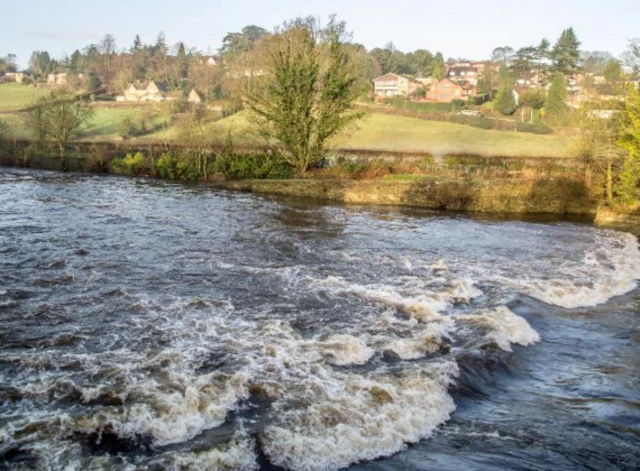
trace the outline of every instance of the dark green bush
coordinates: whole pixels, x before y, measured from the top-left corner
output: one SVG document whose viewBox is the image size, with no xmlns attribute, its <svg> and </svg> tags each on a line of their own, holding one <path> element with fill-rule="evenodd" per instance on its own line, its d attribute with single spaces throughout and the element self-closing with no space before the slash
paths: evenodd
<svg viewBox="0 0 640 471">
<path fill-rule="evenodd" d="M 197 181 L 200 176 L 195 160 L 192 156 L 181 156 L 171 153 L 164 153 L 156 162 L 155 167 L 157 176 L 164 179 L 184 181 Z"/>
<path fill-rule="evenodd" d="M 225 151 L 216 157 L 212 165 L 211 172 L 223 174 L 225 178 L 233 180 L 250 179 L 287 179 L 292 177 L 292 168 L 280 158 L 265 152 L 237 154 L 233 152 Z"/>
<path fill-rule="evenodd" d="M 222 109 L 222 117 L 225 118 L 237 113 L 242 110 L 242 105 L 239 103 L 231 102 L 233 103 L 228 103 L 223 106 Z"/>
<path fill-rule="evenodd" d="M 118 125 L 118 133 L 123 140 L 126 140 L 137 135 L 137 127 L 129 117 L 125 117 Z"/>
<path fill-rule="evenodd" d="M 517 123 L 517 132 L 525 132 L 537 134 L 549 134 L 553 133 L 553 129 L 545 124 L 539 123 Z"/>
</svg>

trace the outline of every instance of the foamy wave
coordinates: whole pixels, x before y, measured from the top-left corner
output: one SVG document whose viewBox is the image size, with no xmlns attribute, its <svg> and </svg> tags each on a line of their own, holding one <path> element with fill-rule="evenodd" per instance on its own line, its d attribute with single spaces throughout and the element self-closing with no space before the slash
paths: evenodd
<svg viewBox="0 0 640 471">
<path fill-rule="evenodd" d="M 369 361 L 375 352 L 370 348 L 361 340 L 351 335 L 341 334 L 331 336 L 321 343 L 322 348 L 330 354 L 331 358 L 330 363 L 340 366 L 353 365 L 361 365 Z"/>
<path fill-rule="evenodd" d="M 222 471 L 253 471 L 259 469 L 254 441 L 247 438 L 235 438 L 227 444 L 203 451 L 199 451 L 184 453 L 176 453 L 154 460 L 149 464 L 137 469 L 145 470 L 148 469 L 161 469 L 169 471 L 180 471 L 184 470 L 203 471 L 217 470 Z"/>
<path fill-rule="evenodd" d="M 509 280 L 510 283 L 521 287 L 532 296 L 545 302 L 566 308 L 574 308 L 592 306 L 603 304 L 613 297 L 623 295 L 634 289 L 640 276 L 640 251 L 637 238 L 631 234 L 611 231 L 601 231 L 596 238 L 595 247 L 586 252 L 581 265 L 570 265 L 566 267 L 558 267 L 559 272 L 547 280 L 533 279 L 523 274 L 523 280 Z"/>
<path fill-rule="evenodd" d="M 456 319 L 464 321 L 471 324 L 480 326 L 488 330 L 486 337 L 490 340 L 494 341 L 501 349 L 510 352 L 512 343 L 525 346 L 538 342 L 540 339 L 539 335 L 529 324 L 525 319 L 517 315 L 507 308 L 501 305 L 497 308 L 470 315 L 462 315 L 456 316 Z"/>
<path fill-rule="evenodd" d="M 283 411 L 277 425 L 269 426 L 264 432 L 263 447 L 273 464 L 300 471 L 326 471 L 339 469 L 359 461 L 390 455 L 403 449 L 407 444 L 416 442 L 429 436 L 437 426 L 445 422 L 455 408 L 452 398 L 447 393 L 448 384 L 457 374 L 456 363 L 448 363 L 441 366 L 440 375 L 414 369 L 399 377 L 380 375 L 367 379 L 352 375 L 345 376 L 342 383 L 331 389 L 331 394 L 317 396 L 309 407 L 302 410 Z"/>
<path fill-rule="evenodd" d="M 402 338 L 391 341 L 387 344 L 385 349 L 394 352 L 400 359 L 407 360 L 414 360 L 425 357 L 427 354 L 434 353 L 442 346 L 442 340 L 450 335 L 454 323 L 448 322 L 434 322 L 427 325 L 425 329 L 418 332 L 410 338 Z"/>
<path fill-rule="evenodd" d="M 403 286 L 377 285 L 366 286 L 349 282 L 340 277 L 329 277 L 317 283 L 321 286 L 332 288 L 341 293 L 351 293 L 373 301 L 392 306 L 402 313 L 421 322 L 429 322 L 441 319 L 441 313 L 449 307 L 453 301 L 468 300 L 483 294 L 468 280 L 458 280 L 455 285 L 441 291 L 429 291 L 429 280 L 424 280 L 412 278 L 410 283 Z"/>
<path fill-rule="evenodd" d="M 140 436 L 151 437 L 156 445 L 165 445 L 189 440 L 203 431 L 217 426 L 223 423 L 227 415 L 241 399 L 248 399 L 248 377 L 243 372 L 228 375 L 212 374 L 198 377 L 190 381 L 188 377 L 183 378 L 184 389 L 172 392 L 163 392 L 163 386 L 149 380 L 130 388 L 128 395 L 136 398 L 139 402 L 124 408 L 104 408 L 88 417 L 78 420 L 75 426 L 76 431 L 85 433 L 100 432 L 108 427 L 121 437 L 130 438 Z"/>
</svg>

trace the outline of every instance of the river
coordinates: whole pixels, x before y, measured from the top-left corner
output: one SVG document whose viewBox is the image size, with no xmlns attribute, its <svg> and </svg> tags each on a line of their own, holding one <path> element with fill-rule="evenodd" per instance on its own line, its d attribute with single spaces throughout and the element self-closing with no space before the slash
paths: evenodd
<svg viewBox="0 0 640 471">
<path fill-rule="evenodd" d="M 324 205 L 298 200 L 219 191 L 198 185 L 0 168 L 0 469 L 83 470 L 87 469 L 176 470 L 188 469 L 391 470 L 637 470 L 640 466 L 640 290 L 640 253 L 636 237 L 569 221 L 490 220 L 410 209 Z"/>
</svg>

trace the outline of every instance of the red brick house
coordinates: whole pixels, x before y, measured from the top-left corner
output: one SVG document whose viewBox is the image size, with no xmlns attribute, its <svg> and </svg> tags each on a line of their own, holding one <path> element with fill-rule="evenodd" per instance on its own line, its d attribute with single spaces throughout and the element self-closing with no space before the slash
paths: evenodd
<svg viewBox="0 0 640 471">
<path fill-rule="evenodd" d="M 445 78 L 433 85 L 431 87 L 427 92 L 427 99 L 431 101 L 442 102 L 451 102 L 457 99 L 463 99 L 463 100 L 476 95 L 477 91 L 475 86 L 469 82 L 463 82 L 457 83 L 447 78 Z"/>
<path fill-rule="evenodd" d="M 448 73 L 448 78 L 455 82 L 462 82 L 460 81 L 469 82 L 475 86 L 478 82 L 479 74 L 478 69 L 475 67 L 465 65 L 461 66 L 453 65 L 455 66 L 450 67 Z"/>
</svg>

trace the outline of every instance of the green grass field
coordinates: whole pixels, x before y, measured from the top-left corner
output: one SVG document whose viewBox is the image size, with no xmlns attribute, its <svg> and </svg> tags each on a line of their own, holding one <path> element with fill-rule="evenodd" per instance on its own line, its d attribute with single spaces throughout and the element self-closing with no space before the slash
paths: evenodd
<svg viewBox="0 0 640 471">
<path fill-rule="evenodd" d="M 542 135 L 479 129 L 465 125 L 372 113 L 330 142 L 330 147 L 340 149 L 353 149 L 406 152 L 428 152 L 438 155 L 450 153 L 467 153 L 491 156 L 536 156 L 565 157 L 569 155 L 573 138 L 562 134 Z M 259 142 L 246 119 L 246 114 L 242 112 L 212 124 L 212 132 L 219 133 L 223 138 L 230 130 L 235 142 L 246 144 Z"/>
<path fill-rule="evenodd" d="M 83 129 L 83 138 L 87 139 L 96 140 L 112 139 L 119 140 L 121 139 L 118 133 L 118 125 L 126 118 L 131 118 L 135 120 L 136 117 L 147 111 L 144 107 L 138 108 L 133 108 L 129 107 L 123 108 L 100 108 L 96 108 L 94 117 L 90 124 Z M 152 122 L 157 126 L 162 126 L 165 121 L 161 116 L 156 115 Z"/>
<path fill-rule="evenodd" d="M 551 135 L 541 135 L 480 129 L 464 125 L 375 113 L 370 114 L 332 141 L 330 147 L 340 149 L 357 149 L 377 151 L 408 152 L 429 152 L 436 155 L 451 153 L 467 153 L 491 156 L 539 156 L 562 157 L 570 156 L 572 137 L 562 133 L 555 133 Z M 132 118 L 154 108 L 147 106 L 137 108 L 127 107 L 96 108 L 96 114 L 91 125 L 83 130 L 82 140 L 119 140 L 118 124 L 127 117 Z M 7 112 L 7 108 L 19 109 L 24 107 L 31 97 L 30 93 L 38 89 L 18 84 L 0 85 L 0 109 L 5 109 L 5 113 L 0 113 L 0 119 L 8 124 L 16 138 L 29 138 L 29 132 L 25 129 L 18 113 Z M 229 132 L 237 145 L 255 145 L 263 142 L 252 129 L 246 112 L 241 112 L 227 118 L 209 123 L 209 129 L 214 140 L 224 141 Z M 170 127 L 136 139 L 143 140 L 172 139 L 179 138 L 176 127 Z M 155 122 L 160 125 L 161 118 L 156 118 Z"/>
<path fill-rule="evenodd" d="M 43 94 L 48 93 L 48 90 L 36 88 L 35 87 L 16 83 L 9 83 L 5 84 L 0 84 L 0 112 L 3 112 L 19 110 L 29 106 L 30 102 L 36 97 Z"/>
<path fill-rule="evenodd" d="M 479 129 L 470 126 L 389 115 L 372 113 L 333 141 L 332 147 L 347 149 L 360 149 L 396 151 L 401 152 L 428 152 L 438 155 L 449 153 L 468 153 L 492 156 L 541 156 L 562 157 L 569 156 L 572 138 L 563 134 L 542 135 Z"/>
</svg>

